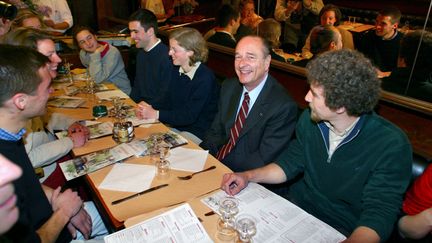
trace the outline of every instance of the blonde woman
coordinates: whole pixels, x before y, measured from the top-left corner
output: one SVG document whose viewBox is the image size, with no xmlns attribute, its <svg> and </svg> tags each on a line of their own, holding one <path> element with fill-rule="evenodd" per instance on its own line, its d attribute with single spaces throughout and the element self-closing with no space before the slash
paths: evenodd
<svg viewBox="0 0 432 243">
<path fill-rule="evenodd" d="M 170 34 L 169 41 L 170 48 L 169 53 L 175 66 L 173 70 L 167 101 L 166 100 L 167 107 L 160 108 L 151 106 L 144 102 L 139 103 L 137 109 L 137 116 L 149 119 L 158 119 L 162 122 L 170 125 L 178 130 L 188 132 L 199 138 L 199 140 L 193 139 L 198 143 L 210 126 L 216 112 L 218 99 L 219 88 L 215 80 L 214 74 L 208 67 L 203 64 L 207 59 L 208 55 L 208 50 L 206 42 L 200 33 L 196 29 L 190 28 L 180 28 L 175 30 Z"/>
</svg>

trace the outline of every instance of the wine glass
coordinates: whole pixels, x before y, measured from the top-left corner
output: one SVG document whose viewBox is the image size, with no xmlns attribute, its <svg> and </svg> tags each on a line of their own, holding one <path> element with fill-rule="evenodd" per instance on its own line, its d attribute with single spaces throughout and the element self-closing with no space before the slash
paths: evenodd
<svg viewBox="0 0 432 243">
<path fill-rule="evenodd" d="M 252 238 L 256 233 L 257 229 L 256 228 L 256 221 L 254 217 L 250 215 L 246 214 L 242 214 L 237 217 L 236 222 L 236 227 L 238 235 L 239 242 L 252 242 Z"/>
<path fill-rule="evenodd" d="M 235 222 L 235 215 L 239 212 L 238 205 L 239 204 L 237 199 L 233 197 L 223 197 L 219 202 L 219 209 L 220 217 L 218 221 L 217 230 L 217 238 L 222 241 L 230 241 L 230 242 L 234 241 L 236 237 Z"/>
</svg>

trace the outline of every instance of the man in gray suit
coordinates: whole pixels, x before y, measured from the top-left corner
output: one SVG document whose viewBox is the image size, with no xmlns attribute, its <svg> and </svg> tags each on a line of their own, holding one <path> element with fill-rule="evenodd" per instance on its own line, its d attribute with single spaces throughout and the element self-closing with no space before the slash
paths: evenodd
<svg viewBox="0 0 432 243">
<path fill-rule="evenodd" d="M 218 111 L 211 127 L 201 145 L 204 149 L 209 149 L 211 154 L 215 156 L 232 170 L 238 172 L 260 167 L 269 163 L 274 160 L 288 143 L 294 131 L 297 114 L 297 106 L 284 89 L 275 79 L 268 74 L 271 59 L 269 43 L 258 36 L 245 36 L 237 45 L 235 53 L 235 68 L 238 78 L 225 80 L 222 85 Z"/>
</svg>

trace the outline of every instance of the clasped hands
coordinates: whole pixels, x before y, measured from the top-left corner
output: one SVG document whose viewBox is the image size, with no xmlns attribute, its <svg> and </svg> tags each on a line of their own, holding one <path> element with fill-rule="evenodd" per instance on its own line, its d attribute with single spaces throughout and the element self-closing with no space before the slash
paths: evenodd
<svg viewBox="0 0 432 243">
<path fill-rule="evenodd" d="M 79 123 L 80 122 L 74 122 L 68 129 L 68 137 L 70 137 L 73 142 L 75 148 L 83 146 L 89 138 L 90 134 L 89 129 L 85 126 Z"/>
<path fill-rule="evenodd" d="M 92 228 L 92 221 L 89 215 L 83 207 L 83 203 L 77 192 L 73 192 L 72 190 L 68 189 L 61 193 L 61 187 L 59 187 L 55 190 L 54 190 L 51 196 L 51 202 L 53 211 L 59 211 L 65 215 L 69 220 L 67 227 L 73 238 L 76 238 L 76 230 L 81 232 L 85 239 L 89 239 L 91 234 Z"/>
<path fill-rule="evenodd" d="M 135 112 L 136 116 L 140 119 L 158 119 L 158 111 L 156 110 L 150 105 L 143 101 L 141 101 L 137 106 L 135 110 Z"/>
</svg>

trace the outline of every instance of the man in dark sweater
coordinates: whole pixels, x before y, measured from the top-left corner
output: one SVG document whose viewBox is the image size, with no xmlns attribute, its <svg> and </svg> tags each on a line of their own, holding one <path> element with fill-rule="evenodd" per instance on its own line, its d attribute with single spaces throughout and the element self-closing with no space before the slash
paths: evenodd
<svg viewBox="0 0 432 243">
<path fill-rule="evenodd" d="M 170 61 L 168 53 L 168 47 L 157 38 L 158 28 L 156 16 L 150 11 L 146 9 L 139 9 L 129 17 L 129 26 L 131 37 L 136 42 L 136 47 L 140 49 L 137 54 L 136 61 L 136 73 L 133 87 L 130 96 L 136 103 L 143 101 L 150 105 L 156 109 L 162 109 L 167 107 L 166 98 L 173 68 L 172 62 Z"/>
<path fill-rule="evenodd" d="M 403 34 L 397 30 L 401 16 L 401 13 L 399 9 L 393 7 L 389 7 L 380 11 L 376 19 L 375 31 L 370 31 L 363 36 L 358 47 L 358 50 L 365 54 L 381 72 L 390 72 L 397 67 L 397 63 L 400 44 Z M 387 75 L 379 74 L 379 76 L 389 76 Z"/>
<path fill-rule="evenodd" d="M 241 173 L 223 175 L 222 187 L 228 194 L 234 195 L 247 186 L 248 181 L 267 183 L 281 183 L 301 175 L 287 190 L 283 196 L 316 217 L 325 222 L 347 236 L 349 242 L 385 242 L 391 233 L 402 203 L 402 198 L 410 179 L 412 159 L 411 146 L 405 134 L 398 128 L 372 111 L 378 101 L 380 92 L 380 84 L 373 66 L 363 55 L 355 51 L 344 49 L 323 53 L 309 63 L 307 77 L 311 87 L 305 98 L 310 108 L 304 111 L 297 124 L 295 140 L 289 144 L 275 162 L 263 167 Z"/>
<path fill-rule="evenodd" d="M 215 33 L 207 39 L 207 41 L 213 43 L 221 45 L 228 47 L 235 48 L 236 46 L 236 40 L 234 36 L 237 32 L 240 25 L 240 13 L 230 5 L 225 4 L 221 7 L 218 12 L 216 18 L 217 27 L 214 29 Z"/>
<path fill-rule="evenodd" d="M 68 242 L 77 235 L 77 230 L 81 232 L 84 238 L 89 238 L 92 230 L 92 219 L 84 208 L 82 201 L 75 191 L 67 190 L 62 193 L 60 187 L 55 190 L 46 187 L 42 187 L 34 172 L 32 165 L 28 157 L 21 137 L 25 132 L 24 128 L 28 120 L 34 117 L 43 115 L 46 110 L 46 103 L 52 90 L 50 86 L 51 80 L 49 59 L 38 52 L 21 46 L 0 45 L 0 65 L 1 69 L 0 76 L 0 153 L 20 167 L 24 174 L 14 182 L 17 199 L 17 205 L 20 213 L 17 223 L 6 233 L 5 237 L 13 242 Z"/>
</svg>

